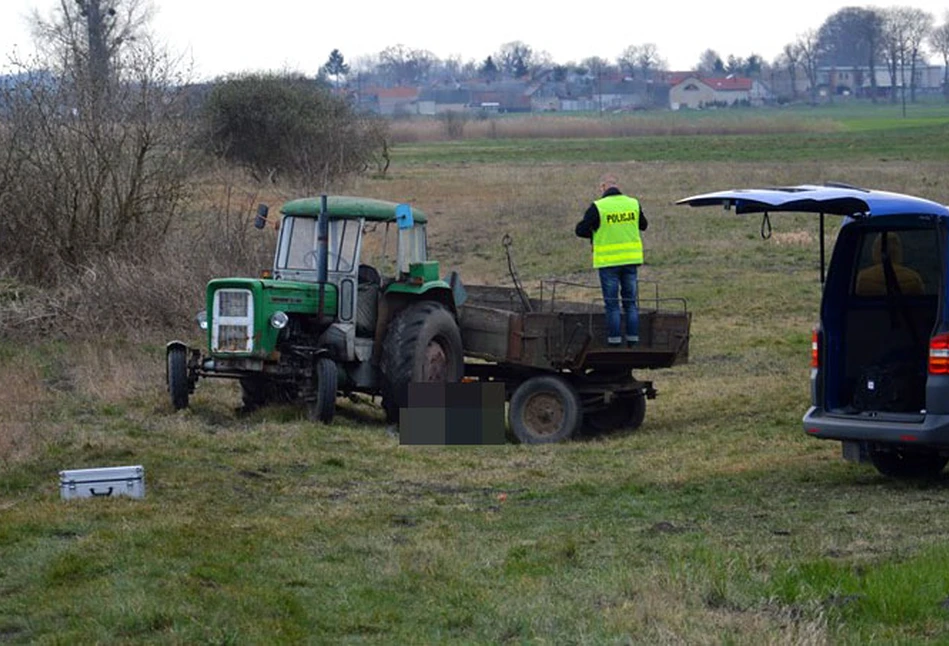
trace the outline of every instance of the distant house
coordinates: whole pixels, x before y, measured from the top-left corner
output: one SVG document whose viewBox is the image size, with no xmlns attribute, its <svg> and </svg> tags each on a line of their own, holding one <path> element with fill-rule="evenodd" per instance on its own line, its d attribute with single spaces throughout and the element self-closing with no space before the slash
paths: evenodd
<svg viewBox="0 0 949 646">
<path fill-rule="evenodd" d="M 874 69 L 875 83 L 878 96 L 888 96 L 902 87 L 908 88 L 913 84 L 918 92 L 927 93 L 942 91 L 944 68 L 941 66 L 918 64 L 914 70 L 908 66 L 896 70 L 895 84 L 887 65 L 880 63 Z M 873 84 L 869 70 L 865 67 L 838 66 L 818 68 L 817 81 L 818 93 L 823 96 L 831 95 L 844 96 L 850 95 L 869 96 L 872 90 Z"/>
<path fill-rule="evenodd" d="M 683 78 L 669 88 L 669 105 L 674 110 L 682 108 L 698 109 L 712 106 L 761 105 L 772 97 L 767 87 L 756 79 L 734 76 L 710 78 L 702 78 L 696 75 L 691 75 Z"/>
<path fill-rule="evenodd" d="M 421 91 L 418 98 L 418 114 L 425 115 L 434 115 L 447 112 L 458 112 L 465 111 L 471 102 L 471 91 L 461 86 L 452 88 L 428 88 Z"/>
<path fill-rule="evenodd" d="M 360 108 L 388 116 L 393 116 L 418 113 L 419 87 L 366 87 L 359 90 L 357 98 L 357 104 Z"/>
<path fill-rule="evenodd" d="M 592 99 L 598 110 L 608 112 L 637 110 L 647 108 L 650 104 L 653 84 L 638 80 L 620 78 L 601 79 L 594 82 L 592 89 Z"/>
</svg>

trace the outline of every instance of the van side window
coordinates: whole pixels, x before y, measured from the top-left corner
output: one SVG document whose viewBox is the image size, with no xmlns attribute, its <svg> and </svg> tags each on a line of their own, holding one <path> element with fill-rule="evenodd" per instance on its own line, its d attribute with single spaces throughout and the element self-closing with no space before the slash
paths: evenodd
<svg viewBox="0 0 949 646">
<path fill-rule="evenodd" d="M 888 290 L 887 274 L 884 261 L 887 254 L 893 270 L 893 276 L 902 294 L 908 296 L 935 295 L 939 285 L 940 270 L 938 244 L 933 231 L 928 229 L 902 229 L 904 230 L 868 231 L 862 234 L 853 286 L 853 295 L 867 297 L 887 296 Z"/>
</svg>

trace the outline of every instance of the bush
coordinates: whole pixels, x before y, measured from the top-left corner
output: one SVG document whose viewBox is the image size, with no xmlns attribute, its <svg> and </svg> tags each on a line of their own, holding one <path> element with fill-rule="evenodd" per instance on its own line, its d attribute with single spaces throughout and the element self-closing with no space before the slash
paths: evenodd
<svg viewBox="0 0 949 646">
<path fill-rule="evenodd" d="M 386 126 L 375 117 L 357 114 L 346 100 L 335 96 L 320 83 L 295 74 L 271 75 L 249 74 L 218 81 L 212 89 L 204 108 L 204 142 L 215 155 L 249 169 L 258 180 L 268 178 L 274 182 L 279 175 L 288 175 L 293 182 L 305 188 L 317 189 L 347 175 L 361 172 L 373 165 L 386 149 Z"/>
<path fill-rule="evenodd" d="M 468 116 L 462 112 L 454 110 L 450 110 L 437 115 L 443 125 L 445 133 L 450 139 L 461 139 L 463 135 L 465 126 L 468 120 Z"/>
<path fill-rule="evenodd" d="M 0 239 L 0 255 L 6 272 L 38 284 L 52 286 L 72 277 L 77 268 L 111 256 L 141 260 L 151 257 L 187 198 L 191 166 L 187 152 L 187 122 L 181 118 L 184 100 L 165 57 L 148 51 L 126 62 L 122 81 L 112 80 L 106 85 L 96 84 L 67 67 L 55 73 L 26 69 L 14 84 L 0 88 Z"/>
</svg>

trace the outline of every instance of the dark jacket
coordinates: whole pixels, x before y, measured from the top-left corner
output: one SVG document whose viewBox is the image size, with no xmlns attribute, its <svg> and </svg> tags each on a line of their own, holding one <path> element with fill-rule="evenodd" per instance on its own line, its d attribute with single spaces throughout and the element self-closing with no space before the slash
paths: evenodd
<svg viewBox="0 0 949 646">
<path fill-rule="evenodd" d="M 596 203 L 592 203 L 586 211 L 582 220 L 576 225 L 575 232 L 578 237 L 592 239 L 594 232 L 600 227 L 600 216 Z M 645 215 L 642 211 L 642 205 L 640 205 L 639 228 L 642 232 L 648 228 L 648 222 Z M 604 197 L 621 194 L 620 190 L 616 188 L 609 188 L 603 193 L 602 197 Z"/>
</svg>

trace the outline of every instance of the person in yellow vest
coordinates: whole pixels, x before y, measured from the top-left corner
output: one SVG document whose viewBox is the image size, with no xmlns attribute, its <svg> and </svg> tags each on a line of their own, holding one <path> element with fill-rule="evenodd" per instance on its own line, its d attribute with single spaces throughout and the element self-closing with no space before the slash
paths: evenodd
<svg viewBox="0 0 949 646">
<path fill-rule="evenodd" d="M 639 317 L 637 301 L 638 277 L 638 268 L 643 262 L 643 245 L 640 232 L 646 230 L 648 223 L 638 199 L 622 194 L 615 175 L 607 174 L 600 178 L 599 188 L 602 195 L 590 205 L 575 229 L 576 236 L 591 239 L 593 251 L 593 266 L 598 270 L 605 307 L 608 330 L 607 345 L 621 347 L 625 338 L 630 347 L 639 342 Z"/>
</svg>

